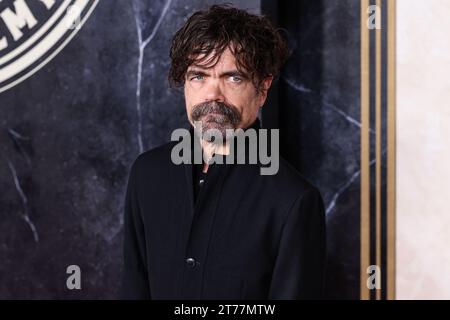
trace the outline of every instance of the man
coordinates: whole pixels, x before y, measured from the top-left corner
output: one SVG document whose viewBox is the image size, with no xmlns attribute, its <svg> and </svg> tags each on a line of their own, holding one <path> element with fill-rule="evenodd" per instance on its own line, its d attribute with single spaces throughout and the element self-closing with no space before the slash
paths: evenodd
<svg viewBox="0 0 450 320">
<path fill-rule="evenodd" d="M 277 173 L 273 175 L 261 175 L 260 164 L 221 164 L 210 161 L 216 155 L 226 155 L 230 129 L 259 130 L 258 110 L 263 106 L 273 79 L 277 76 L 289 53 L 286 43 L 265 17 L 253 15 L 235 8 L 215 5 L 206 10 L 194 13 L 174 36 L 170 54 L 172 62 L 169 78 L 171 84 L 183 86 L 188 118 L 193 126 L 190 131 L 193 147 L 200 146 L 205 160 L 200 164 L 174 164 L 171 155 L 176 142 L 171 142 L 141 154 L 132 166 L 128 184 L 125 209 L 123 297 L 139 299 L 287 299 L 320 298 L 323 285 L 325 250 L 325 230 L 323 202 L 317 189 L 301 177 L 288 163 L 281 159 Z M 207 133 L 215 130 L 222 134 L 225 143 L 216 143 Z"/>
</svg>

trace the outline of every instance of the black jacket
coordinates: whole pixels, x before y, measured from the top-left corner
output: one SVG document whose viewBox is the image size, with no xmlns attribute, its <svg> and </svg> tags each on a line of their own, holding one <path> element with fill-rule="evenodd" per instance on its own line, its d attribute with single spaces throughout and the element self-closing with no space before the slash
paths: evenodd
<svg viewBox="0 0 450 320">
<path fill-rule="evenodd" d="M 192 164 L 174 165 L 171 160 L 171 149 L 178 142 L 171 142 L 140 155 L 131 167 L 126 197 L 124 223 L 124 267 L 122 289 L 123 298 L 140 299 L 291 299 L 320 298 L 323 286 L 325 258 L 325 222 L 323 202 L 319 191 L 305 180 L 285 160 L 281 159 L 277 175 L 260 175 L 260 165 L 240 164 L 231 165 L 212 164 L 207 172 L 208 177 L 195 203 L 193 197 Z"/>
</svg>

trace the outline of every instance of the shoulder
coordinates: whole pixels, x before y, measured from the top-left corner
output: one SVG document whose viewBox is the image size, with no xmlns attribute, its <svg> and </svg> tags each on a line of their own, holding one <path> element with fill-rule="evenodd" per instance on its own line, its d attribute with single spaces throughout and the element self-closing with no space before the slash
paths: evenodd
<svg viewBox="0 0 450 320">
<path fill-rule="evenodd" d="M 151 178 L 152 180 L 156 178 L 161 177 L 168 174 L 170 163 L 171 165 L 171 151 L 173 147 L 177 142 L 171 141 L 146 151 L 140 154 L 132 163 L 130 169 L 130 177 L 138 180 L 143 182 Z"/>
<path fill-rule="evenodd" d="M 144 166 L 156 164 L 161 164 L 165 162 L 170 159 L 172 149 L 178 142 L 174 141 L 170 141 L 172 142 L 165 143 L 152 149 L 146 151 L 140 154 L 135 160 L 134 164 L 139 167 Z"/>
<path fill-rule="evenodd" d="M 166 161 L 170 159 L 170 155 L 174 146 L 179 142 L 175 141 L 170 141 L 152 149 L 146 151 L 140 154 L 135 161 L 138 165 L 154 164 L 162 161 Z"/>
<path fill-rule="evenodd" d="M 317 189 L 311 181 L 310 181 L 304 176 L 290 163 L 281 156 L 279 160 L 279 165 L 278 172 L 273 175 L 273 181 L 277 184 L 295 189 Z"/>
<path fill-rule="evenodd" d="M 285 207 L 287 208 L 285 218 L 286 220 L 290 215 L 290 219 L 299 219 L 303 217 L 309 218 L 312 217 L 323 219 L 325 210 L 322 194 L 317 187 L 302 175 L 289 163 L 280 157 L 280 168 L 278 176 L 275 183 L 280 187 L 277 188 L 284 190 L 283 202 L 288 205 Z"/>
<path fill-rule="evenodd" d="M 287 203 L 291 203 L 301 198 L 305 195 L 313 195 L 321 197 L 319 189 L 310 181 L 300 173 L 295 167 L 282 157 L 279 158 L 279 167 L 277 173 L 273 175 L 260 175 L 259 180 L 266 184 L 269 190 L 271 190 L 277 193 L 279 198 Z"/>
</svg>

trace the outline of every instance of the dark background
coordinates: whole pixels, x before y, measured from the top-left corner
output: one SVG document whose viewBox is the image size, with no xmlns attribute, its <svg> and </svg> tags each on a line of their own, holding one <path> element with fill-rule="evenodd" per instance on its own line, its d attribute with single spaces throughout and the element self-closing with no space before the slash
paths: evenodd
<svg viewBox="0 0 450 320">
<path fill-rule="evenodd" d="M 220 1 L 192 1 L 102 0 L 86 23 L 72 41 L 46 66 L 30 78 L 0 95 L 0 299 L 116 298 L 120 282 L 124 193 L 129 167 L 138 154 L 170 140 L 170 133 L 176 128 L 188 126 L 182 92 L 168 88 L 167 78 L 169 66 L 168 52 L 172 36 L 190 14 Z M 279 80 L 271 90 L 270 98 L 262 113 L 263 126 L 281 128 L 282 154 L 322 191 L 327 209 L 328 249 L 327 298 L 359 298 L 359 293 L 359 71 L 359 0 L 241 1 L 232 3 L 251 12 L 268 14 L 278 26 L 283 27 L 294 51 Z M 80 265 L 82 273 L 82 290 L 66 289 L 66 267 L 72 264 Z M 139 32 L 143 41 L 151 39 L 145 49 L 139 39 Z"/>
</svg>

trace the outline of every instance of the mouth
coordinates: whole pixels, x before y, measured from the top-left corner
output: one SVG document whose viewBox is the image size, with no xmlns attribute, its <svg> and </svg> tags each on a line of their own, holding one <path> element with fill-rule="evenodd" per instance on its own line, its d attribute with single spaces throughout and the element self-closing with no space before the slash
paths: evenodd
<svg viewBox="0 0 450 320">
<path fill-rule="evenodd" d="M 192 118 L 196 121 L 201 121 L 209 126 L 215 127 L 230 127 L 235 125 L 235 122 L 238 122 L 239 117 L 235 111 L 230 107 L 224 106 L 204 105 L 198 105 L 193 108 L 192 114 Z"/>
<path fill-rule="evenodd" d="M 224 114 L 215 112 L 211 112 L 209 113 L 208 113 L 202 116 L 202 118 L 207 119 L 213 118 L 214 119 L 218 117 L 227 117 Z"/>
<path fill-rule="evenodd" d="M 206 124 L 212 124 L 220 126 L 227 126 L 231 124 L 230 119 L 224 115 L 220 113 L 209 113 L 205 115 L 200 119 Z"/>
</svg>

